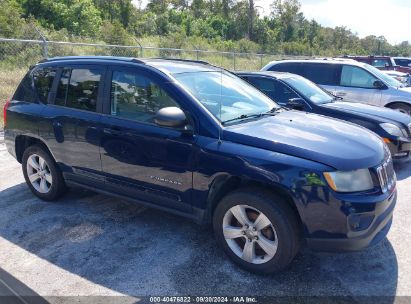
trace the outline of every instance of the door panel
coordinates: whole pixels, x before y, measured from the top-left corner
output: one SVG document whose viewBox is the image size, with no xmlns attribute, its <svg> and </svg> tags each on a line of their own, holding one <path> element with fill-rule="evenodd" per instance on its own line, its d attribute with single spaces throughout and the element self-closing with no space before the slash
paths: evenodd
<svg viewBox="0 0 411 304">
<path fill-rule="evenodd" d="M 104 69 L 92 66 L 80 66 L 82 67 L 70 66 L 59 72 L 61 76 L 53 86 L 52 97 L 50 101 L 52 104 L 48 105 L 42 114 L 44 118 L 40 128 L 40 132 L 42 137 L 47 139 L 47 143 L 55 158 L 61 167 L 66 178 L 75 180 L 81 182 L 91 183 L 94 181 L 103 181 L 101 173 L 100 146 L 101 130 L 100 121 L 101 115 L 97 110 L 101 108 L 102 98 L 102 84 L 101 80 L 104 74 Z"/>
<path fill-rule="evenodd" d="M 343 100 L 351 102 L 359 102 L 377 106 L 380 105 L 381 97 L 381 90 L 374 87 L 374 82 L 378 80 L 377 78 L 364 69 L 360 67 L 347 65 L 343 65 L 342 67 L 340 79 L 340 86 L 336 88 L 335 94 L 338 96 L 343 98 Z"/>
<path fill-rule="evenodd" d="M 113 191 L 127 193 L 127 195 L 171 208 L 187 211 L 191 210 L 190 201 L 190 195 L 192 187 L 192 169 L 196 137 L 181 130 L 157 126 L 154 122 L 155 113 L 162 107 L 179 106 L 160 85 L 153 81 L 145 74 L 141 74 L 138 69 L 129 69 L 119 68 L 112 71 L 111 92 L 110 90 L 111 114 L 103 116 L 101 122 L 103 126 L 103 134 L 101 140 L 101 157 L 103 171 L 106 177 L 107 184 Z"/>
</svg>

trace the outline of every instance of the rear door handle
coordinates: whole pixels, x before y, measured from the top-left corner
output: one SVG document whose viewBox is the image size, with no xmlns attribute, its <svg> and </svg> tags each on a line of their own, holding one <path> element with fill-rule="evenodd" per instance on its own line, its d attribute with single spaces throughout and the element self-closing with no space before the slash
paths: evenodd
<svg viewBox="0 0 411 304">
<path fill-rule="evenodd" d="M 104 128 L 104 130 L 103 130 L 105 134 L 112 135 L 121 135 L 122 133 L 121 129 L 119 128 L 114 127 L 110 128 Z"/>
</svg>

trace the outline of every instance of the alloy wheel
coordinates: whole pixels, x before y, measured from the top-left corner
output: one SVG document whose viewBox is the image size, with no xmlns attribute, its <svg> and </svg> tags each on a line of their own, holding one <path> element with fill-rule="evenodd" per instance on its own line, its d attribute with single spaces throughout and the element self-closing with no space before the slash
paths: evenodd
<svg viewBox="0 0 411 304">
<path fill-rule="evenodd" d="M 49 167 L 45 159 L 40 156 L 36 154 L 31 154 L 27 161 L 27 175 L 30 182 L 34 189 L 40 193 L 44 194 L 49 192 L 51 188 L 53 180 L 51 172 Z"/>
<path fill-rule="evenodd" d="M 276 231 L 273 225 L 266 215 L 257 209 L 246 205 L 236 205 L 229 209 L 225 214 L 223 220 L 223 232 L 225 240 L 232 251 L 240 258 L 247 262 L 254 264 L 259 264 L 266 263 L 274 257 L 278 248 L 278 240 Z"/>
</svg>

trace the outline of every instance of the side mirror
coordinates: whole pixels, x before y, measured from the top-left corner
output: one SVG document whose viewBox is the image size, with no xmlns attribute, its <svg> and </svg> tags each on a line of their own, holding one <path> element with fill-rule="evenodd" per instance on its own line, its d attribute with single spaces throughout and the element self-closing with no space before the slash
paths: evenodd
<svg viewBox="0 0 411 304">
<path fill-rule="evenodd" d="M 385 84 L 380 80 L 376 80 L 373 84 L 373 86 L 377 89 L 383 89 L 385 88 Z"/>
<path fill-rule="evenodd" d="M 297 110 L 304 110 L 305 108 L 306 103 L 305 102 L 302 98 L 293 98 L 289 99 L 286 105 L 289 108 Z"/>
<path fill-rule="evenodd" d="M 157 111 L 154 120 L 155 123 L 160 126 L 176 128 L 181 128 L 185 127 L 187 123 L 187 119 L 185 114 L 180 108 L 176 107 L 166 107 Z"/>
</svg>

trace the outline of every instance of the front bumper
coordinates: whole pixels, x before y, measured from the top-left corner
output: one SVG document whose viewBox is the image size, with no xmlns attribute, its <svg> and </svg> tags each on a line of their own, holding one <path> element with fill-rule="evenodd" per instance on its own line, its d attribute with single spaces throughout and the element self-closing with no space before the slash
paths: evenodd
<svg viewBox="0 0 411 304">
<path fill-rule="evenodd" d="M 375 210 L 371 212 L 357 213 L 352 213 L 347 216 L 347 226 L 349 231 L 345 237 L 341 238 L 308 238 L 306 239 L 308 247 L 315 250 L 324 251 L 355 251 L 376 245 L 382 240 L 384 239 L 388 232 L 392 223 L 393 213 L 397 198 L 397 193 L 395 189 L 388 198 L 376 204 Z"/>
</svg>

